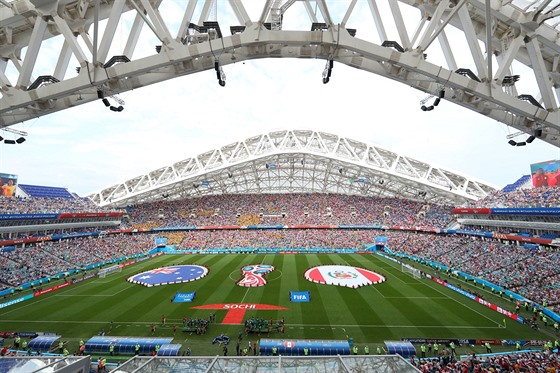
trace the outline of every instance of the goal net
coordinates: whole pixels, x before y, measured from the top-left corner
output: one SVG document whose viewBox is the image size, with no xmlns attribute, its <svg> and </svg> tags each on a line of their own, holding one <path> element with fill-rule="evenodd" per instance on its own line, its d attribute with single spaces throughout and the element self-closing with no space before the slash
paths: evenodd
<svg viewBox="0 0 560 373">
<path fill-rule="evenodd" d="M 121 272 L 123 268 L 118 265 L 114 265 L 114 266 L 109 267 L 99 270 L 98 275 L 98 277 L 103 278 L 104 278 L 109 274 L 116 272 Z"/>
<path fill-rule="evenodd" d="M 421 271 L 407 264 L 403 263 L 402 264 L 402 272 L 410 274 L 410 275 L 416 279 L 420 279 L 421 277 Z"/>
</svg>

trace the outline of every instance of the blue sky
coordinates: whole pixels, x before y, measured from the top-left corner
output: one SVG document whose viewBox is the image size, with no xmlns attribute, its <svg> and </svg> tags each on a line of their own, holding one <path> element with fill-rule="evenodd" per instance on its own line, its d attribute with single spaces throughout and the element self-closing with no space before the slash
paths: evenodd
<svg viewBox="0 0 560 373">
<path fill-rule="evenodd" d="M 410 87 L 335 62 L 330 82 L 324 85 L 320 78 L 326 62 L 322 60 L 287 59 L 269 59 L 234 63 L 223 67 L 227 77 L 226 87 L 219 87 L 213 70 L 178 78 L 119 95 L 126 102 L 124 112 L 111 112 L 98 101 L 32 120 L 12 127 L 29 132 L 26 143 L 18 145 L 0 144 L 0 173 L 13 173 L 19 175 L 19 183 L 66 187 L 80 195 L 85 195 L 150 171 L 245 138 L 278 129 L 310 129 L 329 132 L 375 145 L 492 183 L 501 187 L 529 173 L 529 164 L 559 158 L 560 150 L 537 139 L 523 148 L 508 145 L 506 136 L 517 131 L 484 116 L 444 101 L 432 112 L 421 112 L 420 101 L 427 95 Z M 358 36 L 363 36 L 372 27 L 361 25 L 358 18 L 348 26 L 358 25 Z M 290 19 L 301 23 L 301 16 L 291 18 L 286 17 L 286 28 Z M 524 135 L 515 139 L 522 142 L 528 136 Z M 0 131 L 1 136 L 11 138 L 7 133 Z M 151 54 L 155 44 L 148 43 Z M 436 59 L 436 50 L 429 55 Z"/>
</svg>

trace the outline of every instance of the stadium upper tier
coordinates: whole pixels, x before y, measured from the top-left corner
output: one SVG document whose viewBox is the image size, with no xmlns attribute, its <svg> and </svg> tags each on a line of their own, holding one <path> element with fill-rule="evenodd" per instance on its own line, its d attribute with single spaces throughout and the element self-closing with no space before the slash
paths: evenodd
<svg viewBox="0 0 560 373">
<path fill-rule="evenodd" d="M 307 193 L 297 194 L 255 194 L 211 195 L 174 201 L 161 201 L 128 207 L 129 223 L 132 228 L 177 227 L 193 225 L 283 225 L 306 224 L 355 224 L 436 228 L 443 228 L 453 221 L 451 207 L 397 198 L 366 197 L 354 195 Z"/>
<path fill-rule="evenodd" d="M 527 208 L 560 207 L 560 187 L 556 186 L 551 187 L 532 188 L 520 189 L 516 189 L 512 191 L 496 190 L 489 194 L 484 198 L 468 204 L 473 207 L 487 207 L 510 208 Z"/>
<path fill-rule="evenodd" d="M 0 212 L 3 214 L 38 214 L 76 212 L 101 212 L 116 211 L 110 207 L 101 207 L 94 204 L 89 199 L 81 198 L 63 198 L 41 197 L 29 197 L 25 198 L 9 197 L 0 196 Z"/>
<path fill-rule="evenodd" d="M 308 130 L 281 130 L 259 135 L 221 147 L 152 171 L 89 195 L 98 206 L 123 206 L 167 199 L 173 200 L 206 195 L 252 193 L 335 193 L 353 195 L 393 197 L 427 201 L 440 204 L 459 205 L 482 198 L 496 189 L 493 185 L 398 153 L 356 140 L 328 133 Z"/>
</svg>

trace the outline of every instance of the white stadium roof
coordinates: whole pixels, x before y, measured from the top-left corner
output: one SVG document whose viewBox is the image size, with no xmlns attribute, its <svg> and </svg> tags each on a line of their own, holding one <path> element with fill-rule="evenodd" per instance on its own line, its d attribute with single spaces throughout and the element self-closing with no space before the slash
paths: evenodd
<svg viewBox="0 0 560 373">
<path fill-rule="evenodd" d="M 401 0 L 397 1 L 271 0 L 258 2 L 253 0 L 192 0 L 187 2 L 155 1 L 128 2 L 123 0 L 96 1 L 84 0 L 0 0 L 0 128 L 6 128 L 18 123 L 100 99 L 115 112 L 123 109 L 120 99 L 114 95 L 167 80 L 208 70 L 216 70 L 219 84 L 225 85 L 224 66 L 247 60 L 266 58 L 326 59 L 324 78 L 328 82 L 333 63 L 339 63 L 400 82 L 428 94 L 427 101 L 436 98 L 459 105 L 525 133 L 555 146 L 560 147 L 560 78 L 558 58 L 560 51 L 560 0 L 511 0 L 495 1 L 473 0 Z M 112 107 L 109 98 L 119 102 Z"/>
<path fill-rule="evenodd" d="M 87 196 L 100 206 L 113 206 L 117 207 L 166 199 L 171 200 L 208 195 L 258 193 L 337 193 L 370 196 L 402 197 L 443 204 L 460 205 L 468 201 L 480 199 L 497 188 L 493 185 L 454 171 L 448 170 L 390 150 L 333 134 L 309 130 L 278 130 L 241 140 L 174 163 L 103 189 Z"/>
</svg>

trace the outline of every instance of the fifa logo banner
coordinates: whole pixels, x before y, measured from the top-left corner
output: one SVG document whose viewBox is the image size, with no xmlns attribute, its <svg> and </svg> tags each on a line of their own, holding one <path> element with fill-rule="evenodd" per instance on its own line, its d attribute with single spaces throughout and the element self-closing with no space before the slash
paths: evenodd
<svg viewBox="0 0 560 373">
<path fill-rule="evenodd" d="M 290 291 L 290 301 L 293 302 L 310 302 L 310 295 L 309 291 Z"/>
<path fill-rule="evenodd" d="M 271 265 L 258 264 L 256 265 L 251 265 L 245 266 L 241 268 L 242 278 L 236 284 L 243 287 L 251 287 L 264 286 L 267 282 L 264 276 L 269 273 L 273 271 L 275 267 Z"/>
</svg>

